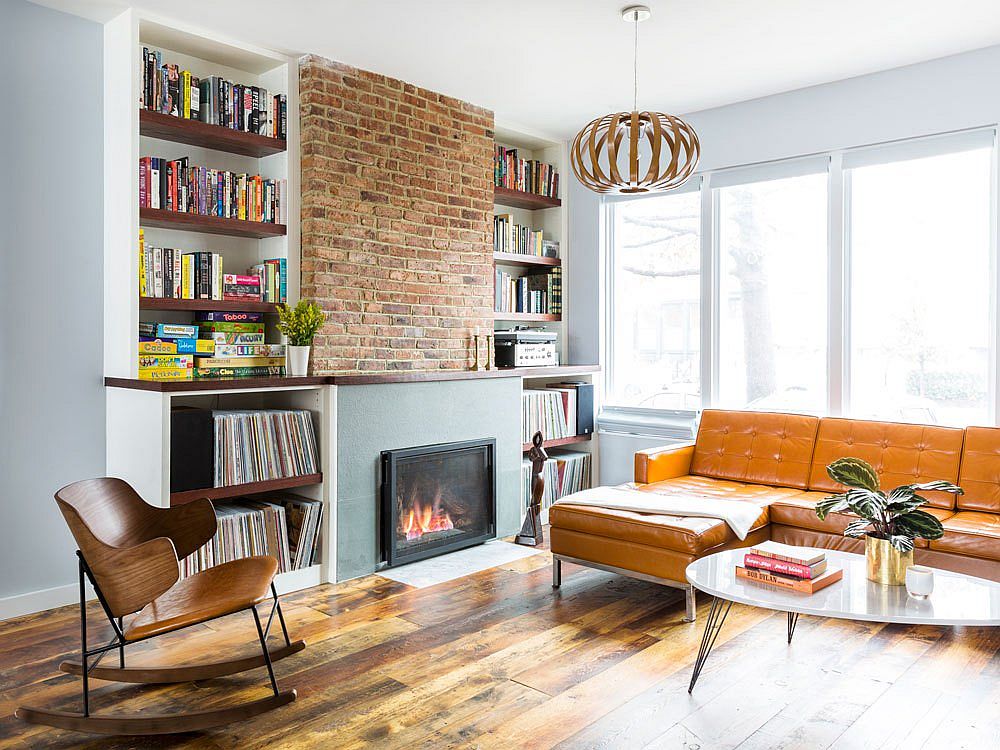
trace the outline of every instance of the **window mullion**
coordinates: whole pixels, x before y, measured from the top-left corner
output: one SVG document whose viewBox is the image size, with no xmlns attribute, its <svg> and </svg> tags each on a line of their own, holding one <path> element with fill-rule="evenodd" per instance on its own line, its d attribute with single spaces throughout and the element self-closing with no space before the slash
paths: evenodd
<svg viewBox="0 0 1000 750">
<path fill-rule="evenodd" d="M 842 164 L 842 154 L 836 153 L 831 156 L 828 186 L 828 375 L 828 397 L 827 410 L 830 415 L 840 415 L 845 413 L 849 388 L 849 372 L 847 367 L 850 338 L 849 325 L 849 287 L 847 241 L 847 197 L 845 176 Z"/>
<path fill-rule="evenodd" d="M 719 309 L 718 202 L 717 196 L 711 185 L 711 174 L 707 174 L 701 183 L 701 236 L 700 240 L 701 260 L 701 297 L 700 302 L 701 330 L 700 375 L 703 407 L 712 407 L 717 401 L 719 374 Z"/>
</svg>

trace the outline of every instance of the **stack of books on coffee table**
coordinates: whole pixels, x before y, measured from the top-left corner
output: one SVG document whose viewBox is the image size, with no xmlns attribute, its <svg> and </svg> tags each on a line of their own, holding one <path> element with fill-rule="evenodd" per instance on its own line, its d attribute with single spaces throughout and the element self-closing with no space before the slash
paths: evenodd
<svg viewBox="0 0 1000 750">
<path fill-rule="evenodd" d="M 824 549 L 793 546 L 767 540 L 748 549 L 743 560 L 743 565 L 736 567 L 736 578 L 807 594 L 812 594 L 842 579 L 843 569 L 829 566 Z"/>
</svg>

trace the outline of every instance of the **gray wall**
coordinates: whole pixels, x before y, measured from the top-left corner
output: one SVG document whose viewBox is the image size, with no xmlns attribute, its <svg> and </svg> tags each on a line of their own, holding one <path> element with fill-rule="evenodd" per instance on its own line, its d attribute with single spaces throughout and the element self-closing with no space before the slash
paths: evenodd
<svg viewBox="0 0 1000 750">
<path fill-rule="evenodd" d="M 0 122 L 0 212 L 3 271 L 0 275 L 0 536 L 0 598 L 71 583 L 76 581 L 72 542 L 52 497 L 54 490 L 74 480 L 102 475 L 105 467 L 105 422 L 102 377 L 102 266 L 103 262 L 102 187 L 102 28 L 98 24 L 18 0 L 0 2 L 0 101 L 5 102 Z"/>
<path fill-rule="evenodd" d="M 986 125 L 1000 122 L 1000 97 L 996 94 L 1000 73 L 1000 45 L 949 57 L 684 115 L 697 131 L 702 145 L 701 171 L 705 171 Z M 573 266 L 571 284 L 579 277 L 600 278 L 602 264 L 596 216 L 600 209 L 599 199 L 578 193 L 586 192 L 571 177 L 569 215 Z M 632 472 L 630 458 L 623 469 L 614 468 L 636 449 L 670 442 L 655 436 L 643 439 L 601 433 L 601 484 L 616 482 Z M 599 342 L 600 315 L 573 308 L 571 342 Z"/>
<path fill-rule="evenodd" d="M 337 387 L 337 579 L 345 580 L 374 572 L 378 562 L 377 517 L 380 454 L 382 450 L 493 437 L 497 442 L 497 537 L 509 536 L 517 532 L 521 524 L 520 495 L 521 432 L 521 379 L 516 377 L 502 378 Z"/>
</svg>

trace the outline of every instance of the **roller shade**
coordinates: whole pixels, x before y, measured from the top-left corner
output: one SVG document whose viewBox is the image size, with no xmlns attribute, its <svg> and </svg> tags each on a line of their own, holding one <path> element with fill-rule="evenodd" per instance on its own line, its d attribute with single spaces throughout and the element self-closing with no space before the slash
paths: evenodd
<svg viewBox="0 0 1000 750">
<path fill-rule="evenodd" d="M 843 169 L 849 169 L 893 162 L 925 158 L 947 154 L 993 147 L 995 138 L 995 128 L 981 129 L 915 139 L 856 149 L 845 152 L 843 156 Z"/>
<path fill-rule="evenodd" d="M 666 192 L 642 194 L 612 194 L 604 195 L 603 198 L 606 203 L 613 203 L 646 199 L 650 199 L 667 195 L 673 195 L 700 191 L 702 180 L 701 175 L 694 175 L 679 187 Z"/>
<path fill-rule="evenodd" d="M 790 178 L 813 174 L 825 174 L 829 168 L 830 159 L 828 155 L 785 160 L 723 170 L 711 174 L 711 188 L 722 188 L 745 184 Z"/>
</svg>

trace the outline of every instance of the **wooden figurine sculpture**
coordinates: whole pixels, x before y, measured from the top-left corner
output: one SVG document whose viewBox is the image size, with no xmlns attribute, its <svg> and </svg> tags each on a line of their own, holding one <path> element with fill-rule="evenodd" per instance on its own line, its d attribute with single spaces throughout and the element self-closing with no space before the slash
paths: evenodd
<svg viewBox="0 0 1000 750">
<path fill-rule="evenodd" d="M 531 498 L 526 517 L 521 530 L 515 539 L 516 543 L 528 546 L 539 546 L 543 541 L 543 534 L 540 515 L 541 511 L 541 503 L 545 485 L 545 481 L 542 475 L 544 465 L 548 457 L 543 447 L 543 437 L 540 431 L 535 433 L 532 440 L 532 447 L 528 453 L 532 466 Z"/>
<path fill-rule="evenodd" d="M 77 482 L 59 490 L 54 496 L 78 546 L 81 648 L 81 662 L 62 662 L 61 671 L 82 677 L 82 713 L 23 707 L 16 709 L 16 716 L 26 722 L 101 734 L 144 735 L 199 731 L 252 717 L 295 700 L 295 690 L 279 691 L 271 663 L 304 649 L 304 641 L 290 641 L 273 580 L 278 564 L 272 556 L 253 556 L 218 565 L 180 580 L 178 562 L 205 544 L 216 533 L 216 516 L 211 500 L 203 499 L 168 509 L 147 505 L 129 484 L 120 479 L 101 478 Z M 89 678 L 130 683 L 161 684 L 197 681 L 235 674 L 257 667 L 266 667 L 273 695 L 229 707 L 169 714 L 97 715 L 90 712 Z M 232 614 L 251 612 L 262 654 L 223 661 L 160 667 L 125 667 L 125 646 Z M 108 645 L 88 647 L 85 580 L 89 580 L 115 634 Z M 272 651 L 265 644 L 276 613 L 285 643 Z M 268 598 L 274 599 L 264 627 L 256 606 Z M 109 651 L 118 651 L 118 666 L 99 666 L 100 659 Z M 123 617 L 134 614 L 126 624 Z"/>
</svg>

